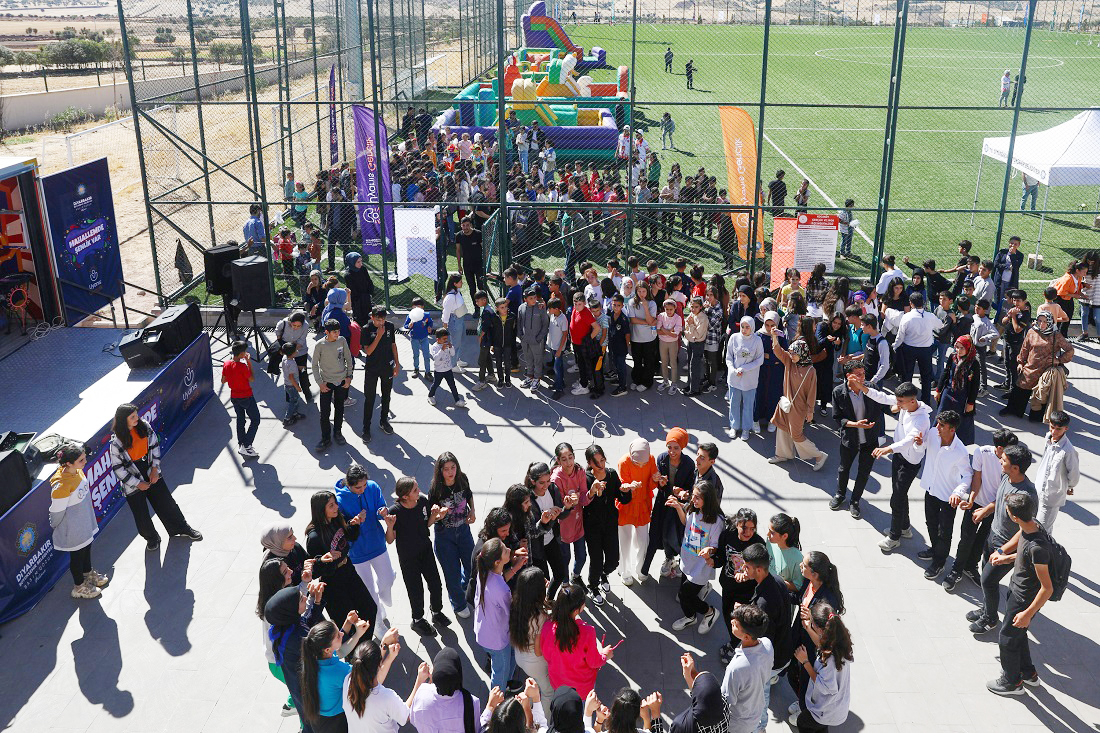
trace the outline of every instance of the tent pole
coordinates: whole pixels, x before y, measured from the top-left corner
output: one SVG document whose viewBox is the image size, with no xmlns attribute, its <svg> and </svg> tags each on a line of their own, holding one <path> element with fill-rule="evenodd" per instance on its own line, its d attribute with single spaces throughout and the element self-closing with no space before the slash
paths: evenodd
<svg viewBox="0 0 1100 733">
<path fill-rule="evenodd" d="M 1038 269 L 1038 259 L 1040 251 L 1043 227 L 1045 220 L 1045 215 L 1047 211 L 1050 187 L 1048 184 L 1044 196 L 1044 204 L 1043 211 L 1041 215 L 1035 254 L 1036 260 L 1036 269 Z"/>
<path fill-rule="evenodd" d="M 972 209 L 972 214 L 970 224 L 972 227 L 974 224 L 975 212 L 979 196 L 978 195 L 982 171 L 984 164 L 984 152 L 980 154 L 979 163 L 979 168 L 976 185 L 974 203 Z"/>
</svg>

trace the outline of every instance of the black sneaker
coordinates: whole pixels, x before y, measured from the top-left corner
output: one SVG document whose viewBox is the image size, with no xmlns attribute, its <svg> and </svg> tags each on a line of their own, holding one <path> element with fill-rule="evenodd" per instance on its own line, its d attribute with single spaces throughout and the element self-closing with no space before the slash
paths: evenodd
<svg viewBox="0 0 1100 733">
<path fill-rule="evenodd" d="M 1023 688 L 1023 682 L 1010 683 L 1002 677 L 997 679 L 989 681 L 986 686 L 989 691 L 995 694 L 1003 696 L 1014 696 L 1023 695 L 1025 692 Z"/>
<path fill-rule="evenodd" d="M 834 511 L 838 511 L 842 508 L 844 500 L 841 496 L 834 496 L 829 503 L 829 508 Z"/>
<path fill-rule="evenodd" d="M 380 426 L 383 432 L 388 435 L 393 435 L 394 431 L 391 425 L 388 420 L 380 422 Z"/>
<path fill-rule="evenodd" d="M 412 630 L 421 636 L 436 637 L 437 633 L 433 626 L 423 618 L 420 618 L 413 621 L 410 626 Z"/>
<path fill-rule="evenodd" d="M 326 452 L 331 445 L 331 440 L 325 439 L 321 439 L 315 447 L 315 451 L 321 453 Z"/>
<path fill-rule="evenodd" d="M 852 501 L 850 505 L 850 513 L 853 518 L 857 520 L 861 518 L 862 514 L 859 501 Z"/>
<path fill-rule="evenodd" d="M 333 436 L 333 440 L 336 444 L 341 446 L 346 445 L 347 442 L 345 438 L 343 437 L 341 432 L 334 432 Z"/>
<path fill-rule="evenodd" d="M 983 617 L 970 625 L 969 630 L 976 635 L 980 635 L 997 628 L 998 624 Z"/>
<path fill-rule="evenodd" d="M 970 580 L 980 587 L 981 584 L 981 576 L 979 571 L 972 568 L 970 568 L 962 571 L 962 575 Z"/>
<path fill-rule="evenodd" d="M 158 535 L 155 539 L 147 541 L 147 551 L 152 552 L 158 550 L 161 544 L 161 539 Z"/>
<path fill-rule="evenodd" d="M 941 574 L 943 570 L 943 566 L 937 565 L 933 565 L 928 568 L 924 573 L 924 577 L 928 579 L 935 579 Z"/>
<path fill-rule="evenodd" d="M 941 584 L 944 589 L 949 592 L 953 591 L 961 579 L 961 573 L 953 570 L 945 577 Z"/>
<path fill-rule="evenodd" d="M 974 609 L 966 613 L 965 616 L 966 620 L 971 622 L 975 622 L 981 619 L 983 614 L 981 608 L 977 609 Z"/>
<path fill-rule="evenodd" d="M 450 626 L 452 622 L 446 615 L 441 612 L 435 612 L 432 616 L 432 622 L 435 626 L 443 628 Z"/>
<path fill-rule="evenodd" d="M 556 401 L 561 399 L 563 395 L 563 390 L 554 390 L 551 394 L 551 399 L 556 400 Z"/>
<path fill-rule="evenodd" d="M 611 396 L 614 397 L 622 396 L 628 393 L 629 390 L 621 385 L 611 392 Z"/>
<path fill-rule="evenodd" d="M 921 560 L 931 560 L 933 557 L 933 552 L 931 548 L 923 550 L 917 554 L 917 558 Z"/>
<path fill-rule="evenodd" d="M 370 443 L 372 439 L 371 431 L 369 426 L 364 426 L 362 434 L 362 438 L 365 443 Z"/>
<path fill-rule="evenodd" d="M 197 530 L 193 528 L 189 528 L 186 532 L 181 533 L 175 536 L 185 537 L 193 541 L 203 541 L 203 535 Z"/>
</svg>

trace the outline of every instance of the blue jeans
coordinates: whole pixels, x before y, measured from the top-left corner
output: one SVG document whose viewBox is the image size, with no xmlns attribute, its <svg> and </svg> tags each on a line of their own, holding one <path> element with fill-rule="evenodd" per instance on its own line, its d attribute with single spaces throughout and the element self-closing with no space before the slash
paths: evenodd
<svg viewBox="0 0 1100 733">
<path fill-rule="evenodd" d="M 564 387 L 564 350 L 562 355 L 554 356 L 553 359 L 553 371 L 554 375 L 553 390 L 556 391 L 563 391 Z"/>
<path fill-rule="evenodd" d="M 609 350 L 613 361 L 616 372 L 619 378 L 619 387 L 625 389 L 629 389 L 631 385 L 631 372 L 626 363 L 626 359 L 627 355 L 625 351 L 620 354 Z"/>
<path fill-rule="evenodd" d="M 465 317 L 460 317 L 453 315 L 448 319 L 447 327 L 450 335 L 450 341 L 455 350 L 455 357 L 457 361 L 462 359 L 461 347 L 465 337 Z"/>
<path fill-rule="evenodd" d="M 847 233 L 841 233 L 841 238 L 839 254 L 847 255 L 851 255 L 851 247 L 853 234 L 850 228 Z"/>
<path fill-rule="evenodd" d="M 729 413 L 730 429 L 735 430 L 751 430 L 754 426 L 753 418 L 755 403 L 756 389 L 748 390 L 741 390 L 730 386 L 728 399 L 730 404 Z"/>
<path fill-rule="evenodd" d="M 519 149 L 519 155 L 522 171 L 526 175 L 529 171 L 529 149 Z"/>
<path fill-rule="evenodd" d="M 446 527 L 436 523 L 434 549 L 443 573 L 449 599 L 453 609 L 457 612 L 467 607 L 465 592 L 472 572 L 473 537 L 468 524 L 457 527 Z"/>
<path fill-rule="evenodd" d="M 506 690 L 508 682 L 511 678 L 516 666 L 513 646 L 509 645 L 499 650 L 492 650 L 486 649 L 491 661 L 491 671 L 490 690 L 496 686 L 502 691 Z"/>
<path fill-rule="evenodd" d="M 430 372 L 432 363 L 430 359 L 428 337 L 416 338 L 411 339 L 414 370 L 415 369 L 419 370 L 421 355 L 423 356 L 425 372 Z"/>
<path fill-rule="evenodd" d="M 258 431 L 260 415 L 254 395 L 240 398 L 230 398 L 236 414 L 236 435 L 239 446 L 251 446 Z M 248 420 L 248 425 L 246 429 L 246 416 Z"/>
<path fill-rule="evenodd" d="M 1082 333 L 1087 335 L 1090 321 L 1097 327 L 1097 333 L 1100 334 L 1100 305 L 1091 305 L 1082 301 L 1081 306 L 1081 319 Z"/>
<path fill-rule="evenodd" d="M 572 571 L 572 575 L 579 576 L 587 558 L 586 541 L 582 538 L 571 543 L 561 542 L 562 553 L 566 566 L 568 566 L 570 551 L 570 546 L 572 546 L 574 559 Z"/>
<path fill-rule="evenodd" d="M 1036 200 L 1039 186 L 1036 184 L 1032 186 L 1024 186 L 1020 210 L 1024 210 L 1029 196 L 1031 199 L 1031 209 L 1033 212 L 1036 208 Z"/>
<path fill-rule="evenodd" d="M 304 414 L 300 408 L 301 402 L 298 391 L 292 387 L 286 385 L 285 390 L 287 408 L 285 418 L 289 420 L 296 415 Z"/>
<path fill-rule="evenodd" d="M 934 382 L 938 383 L 946 365 L 947 357 L 947 351 L 951 348 L 951 344 L 937 341 L 934 345 L 935 347 L 936 359 L 933 377 Z"/>
</svg>

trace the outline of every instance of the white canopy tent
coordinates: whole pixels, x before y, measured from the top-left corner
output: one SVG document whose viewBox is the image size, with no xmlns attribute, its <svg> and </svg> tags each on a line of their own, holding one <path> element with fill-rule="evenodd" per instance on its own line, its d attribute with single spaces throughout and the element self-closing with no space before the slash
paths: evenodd
<svg viewBox="0 0 1100 733">
<path fill-rule="evenodd" d="M 1040 222 L 1036 255 L 1039 251 L 1050 186 L 1100 186 L 1100 108 L 1093 108 L 1082 112 L 1071 119 L 1047 130 L 1016 136 L 1012 152 L 1012 167 L 1046 186 L 1042 216 Z M 1006 163 L 1011 137 L 984 138 L 975 193 L 974 210 L 976 210 L 982 169 L 985 156 Z M 1100 197 L 1096 206 L 1100 210 Z M 972 225 L 975 218 L 972 210 Z"/>
</svg>

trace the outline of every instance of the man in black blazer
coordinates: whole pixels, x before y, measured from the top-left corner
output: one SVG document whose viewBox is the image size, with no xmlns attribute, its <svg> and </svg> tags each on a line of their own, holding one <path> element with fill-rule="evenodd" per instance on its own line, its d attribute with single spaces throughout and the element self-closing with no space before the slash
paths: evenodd
<svg viewBox="0 0 1100 733">
<path fill-rule="evenodd" d="M 872 452 L 879 445 L 880 439 L 884 434 L 884 417 L 882 405 L 859 393 L 853 393 L 848 386 L 849 380 L 862 384 L 865 379 L 865 371 L 861 362 L 853 361 L 844 365 L 845 381 L 835 387 L 832 394 L 833 416 L 841 429 L 840 462 L 836 494 L 829 504 L 831 510 L 837 511 L 841 509 L 847 492 L 847 486 L 852 465 L 858 456 L 858 465 L 850 507 L 851 515 L 858 520 L 861 516 L 860 501 L 868 480 L 874 460 Z"/>
</svg>

